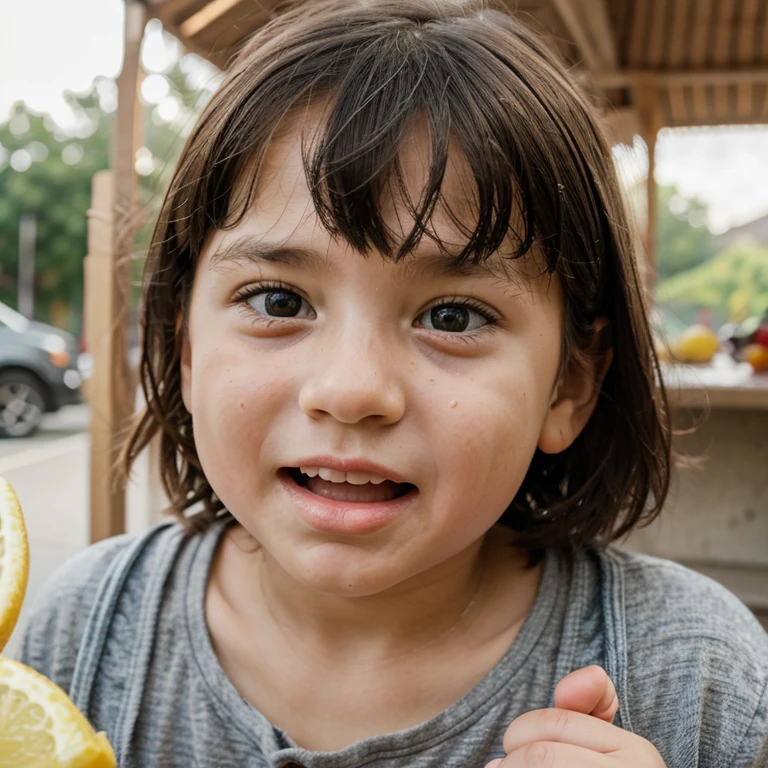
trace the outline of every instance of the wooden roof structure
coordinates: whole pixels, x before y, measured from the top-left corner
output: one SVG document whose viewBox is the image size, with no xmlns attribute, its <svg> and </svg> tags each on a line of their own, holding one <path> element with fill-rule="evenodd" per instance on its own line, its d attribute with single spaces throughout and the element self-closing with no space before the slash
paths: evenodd
<svg viewBox="0 0 768 768">
<path fill-rule="evenodd" d="M 550 39 L 561 51 L 575 74 L 591 87 L 603 109 L 603 123 L 613 141 L 630 143 L 640 133 L 649 147 L 649 179 L 653 178 L 656 135 L 662 127 L 756 123 L 768 123 L 768 0 L 505 0 L 510 8 Z M 134 408 L 135 372 L 128 369 L 125 352 L 130 288 L 129 255 L 132 251 L 136 184 L 134 152 L 140 145 L 141 105 L 137 96 L 140 79 L 140 50 L 146 17 L 155 17 L 189 49 L 223 70 L 247 37 L 270 19 L 279 0 L 126 0 L 125 62 L 118 80 L 118 108 L 113 149 L 113 170 L 94 177 L 92 209 L 89 213 L 89 253 L 85 261 L 85 308 L 88 345 L 94 356 L 94 372 L 89 389 L 94 418 L 91 423 L 91 539 L 95 541 L 125 531 L 125 493 L 116 486 L 114 465 L 121 443 L 121 435 Z M 652 280 L 656 223 L 656 185 L 649 182 L 645 246 L 647 270 Z"/>
<path fill-rule="evenodd" d="M 510 8 L 550 37 L 577 72 L 583 72 L 600 91 L 615 138 L 626 141 L 635 133 L 646 133 L 651 124 L 664 127 L 768 122 L 768 2 L 764 0 L 505 0 Z M 245 39 L 268 20 L 278 0 L 143 0 L 147 10 L 187 47 L 223 69 Z"/>
</svg>

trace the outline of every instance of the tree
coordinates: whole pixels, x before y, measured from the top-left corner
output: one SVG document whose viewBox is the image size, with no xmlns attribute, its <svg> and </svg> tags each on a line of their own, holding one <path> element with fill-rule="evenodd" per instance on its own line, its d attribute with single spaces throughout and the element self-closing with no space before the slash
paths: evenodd
<svg viewBox="0 0 768 768">
<path fill-rule="evenodd" d="M 682 309 L 682 314 L 701 308 L 709 308 L 719 322 L 730 321 L 741 322 L 748 316 L 760 316 L 768 307 L 768 246 L 751 239 L 744 239 L 736 242 L 714 258 L 690 270 L 679 273 L 657 285 L 657 300 Z"/>
<path fill-rule="evenodd" d="M 685 199 L 674 186 L 659 186 L 658 190 L 657 279 L 662 282 L 676 274 L 689 270 L 704 263 L 715 255 L 714 236 L 706 226 L 707 206 L 696 198 Z"/>
<path fill-rule="evenodd" d="M 37 220 L 35 314 L 38 319 L 48 320 L 56 302 L 75 308 L 67 322 L 72 330 L 79 330 L 79 310 L 82 306 L 82 259 L 86 249 L 86 212 L 90 205 L 91 176 L 98 170 L 107 167 L 111 118 L 98 106 L 98 94 L 93 91 L 85 96 L 67 95 L 70 106 L 85 120 L 79 136 L 63 136 L 48 117 L 35 114 L 22 103 L 15 106 L 9 121 L 0 126 L 0 142 L 7 162 L 0 166 L 0 268 L 5 277 L 0 288 L 0 300 L 15 306 L 17 285 L 19 220 L 24 213 L 34 214 Z"/>
<path fill-rule="evenodd" d="M 98 77 L 86 95 L 64 94 L 77 122 L 67 134 L 49 116 L 35 114 L 22 103 L 16 104 L 8 121 L 0 125 L 0 300 L 16 307 L 17 291 L 19 220 L 24 213 L 34 213 L 37 219 L 35 318 L 60 325 L 77 334 L 81 333 L 83 298 L 83 259 L 87 251 L 87 211 L 91 204 L 91 182 L 94 172 L 108 167 L 116 87 L 113 81 Z M 144 145 L 137 154 L 141 217 L 146 223 L 138 235 L 136 275 L 140 272 L 142 252 L 148 242 L 151 225 L 185 138 L 216 83 L 210 70 L 201 79 L 205 66 L 199 58 L 190 54 L 174 62 L 167 73 L 149 75 L 166 83 L 166 92 L 158 103 L 148 104 L 144 112 Z"/>
</svg>

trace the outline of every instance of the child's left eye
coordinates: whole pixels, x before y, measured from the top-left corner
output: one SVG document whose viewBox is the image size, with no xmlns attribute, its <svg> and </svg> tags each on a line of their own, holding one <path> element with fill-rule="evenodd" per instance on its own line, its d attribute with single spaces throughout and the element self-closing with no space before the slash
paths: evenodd
<svg viewBox="0 0 768 768">
<path fill-rule="evenodd" d="M 463 302 L 444 303 L 436 305 L 422 313 L 417 320 L 427 329 L 450 333 L 464 333 L 477 330 L 485 326 L 494 324 L 498 320 L 487 311 L 463 300 Z"/>
</svg>

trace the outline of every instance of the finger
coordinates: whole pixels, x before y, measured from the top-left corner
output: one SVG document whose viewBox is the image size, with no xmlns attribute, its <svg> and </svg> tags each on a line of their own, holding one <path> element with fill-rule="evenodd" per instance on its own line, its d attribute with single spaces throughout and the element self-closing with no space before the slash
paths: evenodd
<svg viewBox="0 0 768 768">
<path fill-rule="evenodd" d="M 582 747 L 566 744 L 545 741 L 530 744 L 515 750 L 506 757 L 501 764 L 500 768 L 539 768 L 543 766 L 550 768 L 607 768 L 613 764 L 609 758 Z"/>
<path fill-rule="evenodd" d="M 555 708 L 530 711 L 524 714 L 514 720 L 505 733 L 503 744 L 505 751 L 508 755 L 518 749 L 537 742 L 555 742 L 568 744 L 590 750 L 595 753 L 608 754 L 636 746 L 635 741 L 638 737 L 613 725 L 586 714 Z"/>
<path fill-rule="evenodd" d="M 560 681 L 555 689 L 554 698 L 554 707 L 590 715 L 611 723 L 619 707 L 619 703 L 615 688 L 610 678 L 602 667 L 593 665 L 575 671 L 565 677 Z"/>
<path fill-rule="evenodd" d="M 486 765 L 485 768 L 499 768 L 501 767 L 503 763 L 503 759 L 499 758 L 493 760 Z"/>
</svg>

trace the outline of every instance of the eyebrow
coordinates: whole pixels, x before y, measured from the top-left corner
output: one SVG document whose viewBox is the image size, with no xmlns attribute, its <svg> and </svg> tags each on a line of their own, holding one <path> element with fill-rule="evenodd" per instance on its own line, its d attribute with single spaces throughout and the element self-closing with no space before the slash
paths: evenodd
<svg viewBox="0 0 768 768">
<path fill-rule="evenodd" d="M 256 237 L 244 236 L 234 241 L 213 253 L 209 261 L 209 268 L 215 271 L 221 271 L 229 265 L 248 264 L 281 264 L 318 273 L 326 273 L 332 277 L 338 272 L 336 266 L 318 252 L 308 249 L 272 243 Z M 443 252 L 429 251 L 418 255 L 403 265 L 403 280 L 431 277 L 512 277 L 509 273 L 510 262 L 506 259 L 501 266 L 467 259 L 460 261 Z"/>
</svg>

